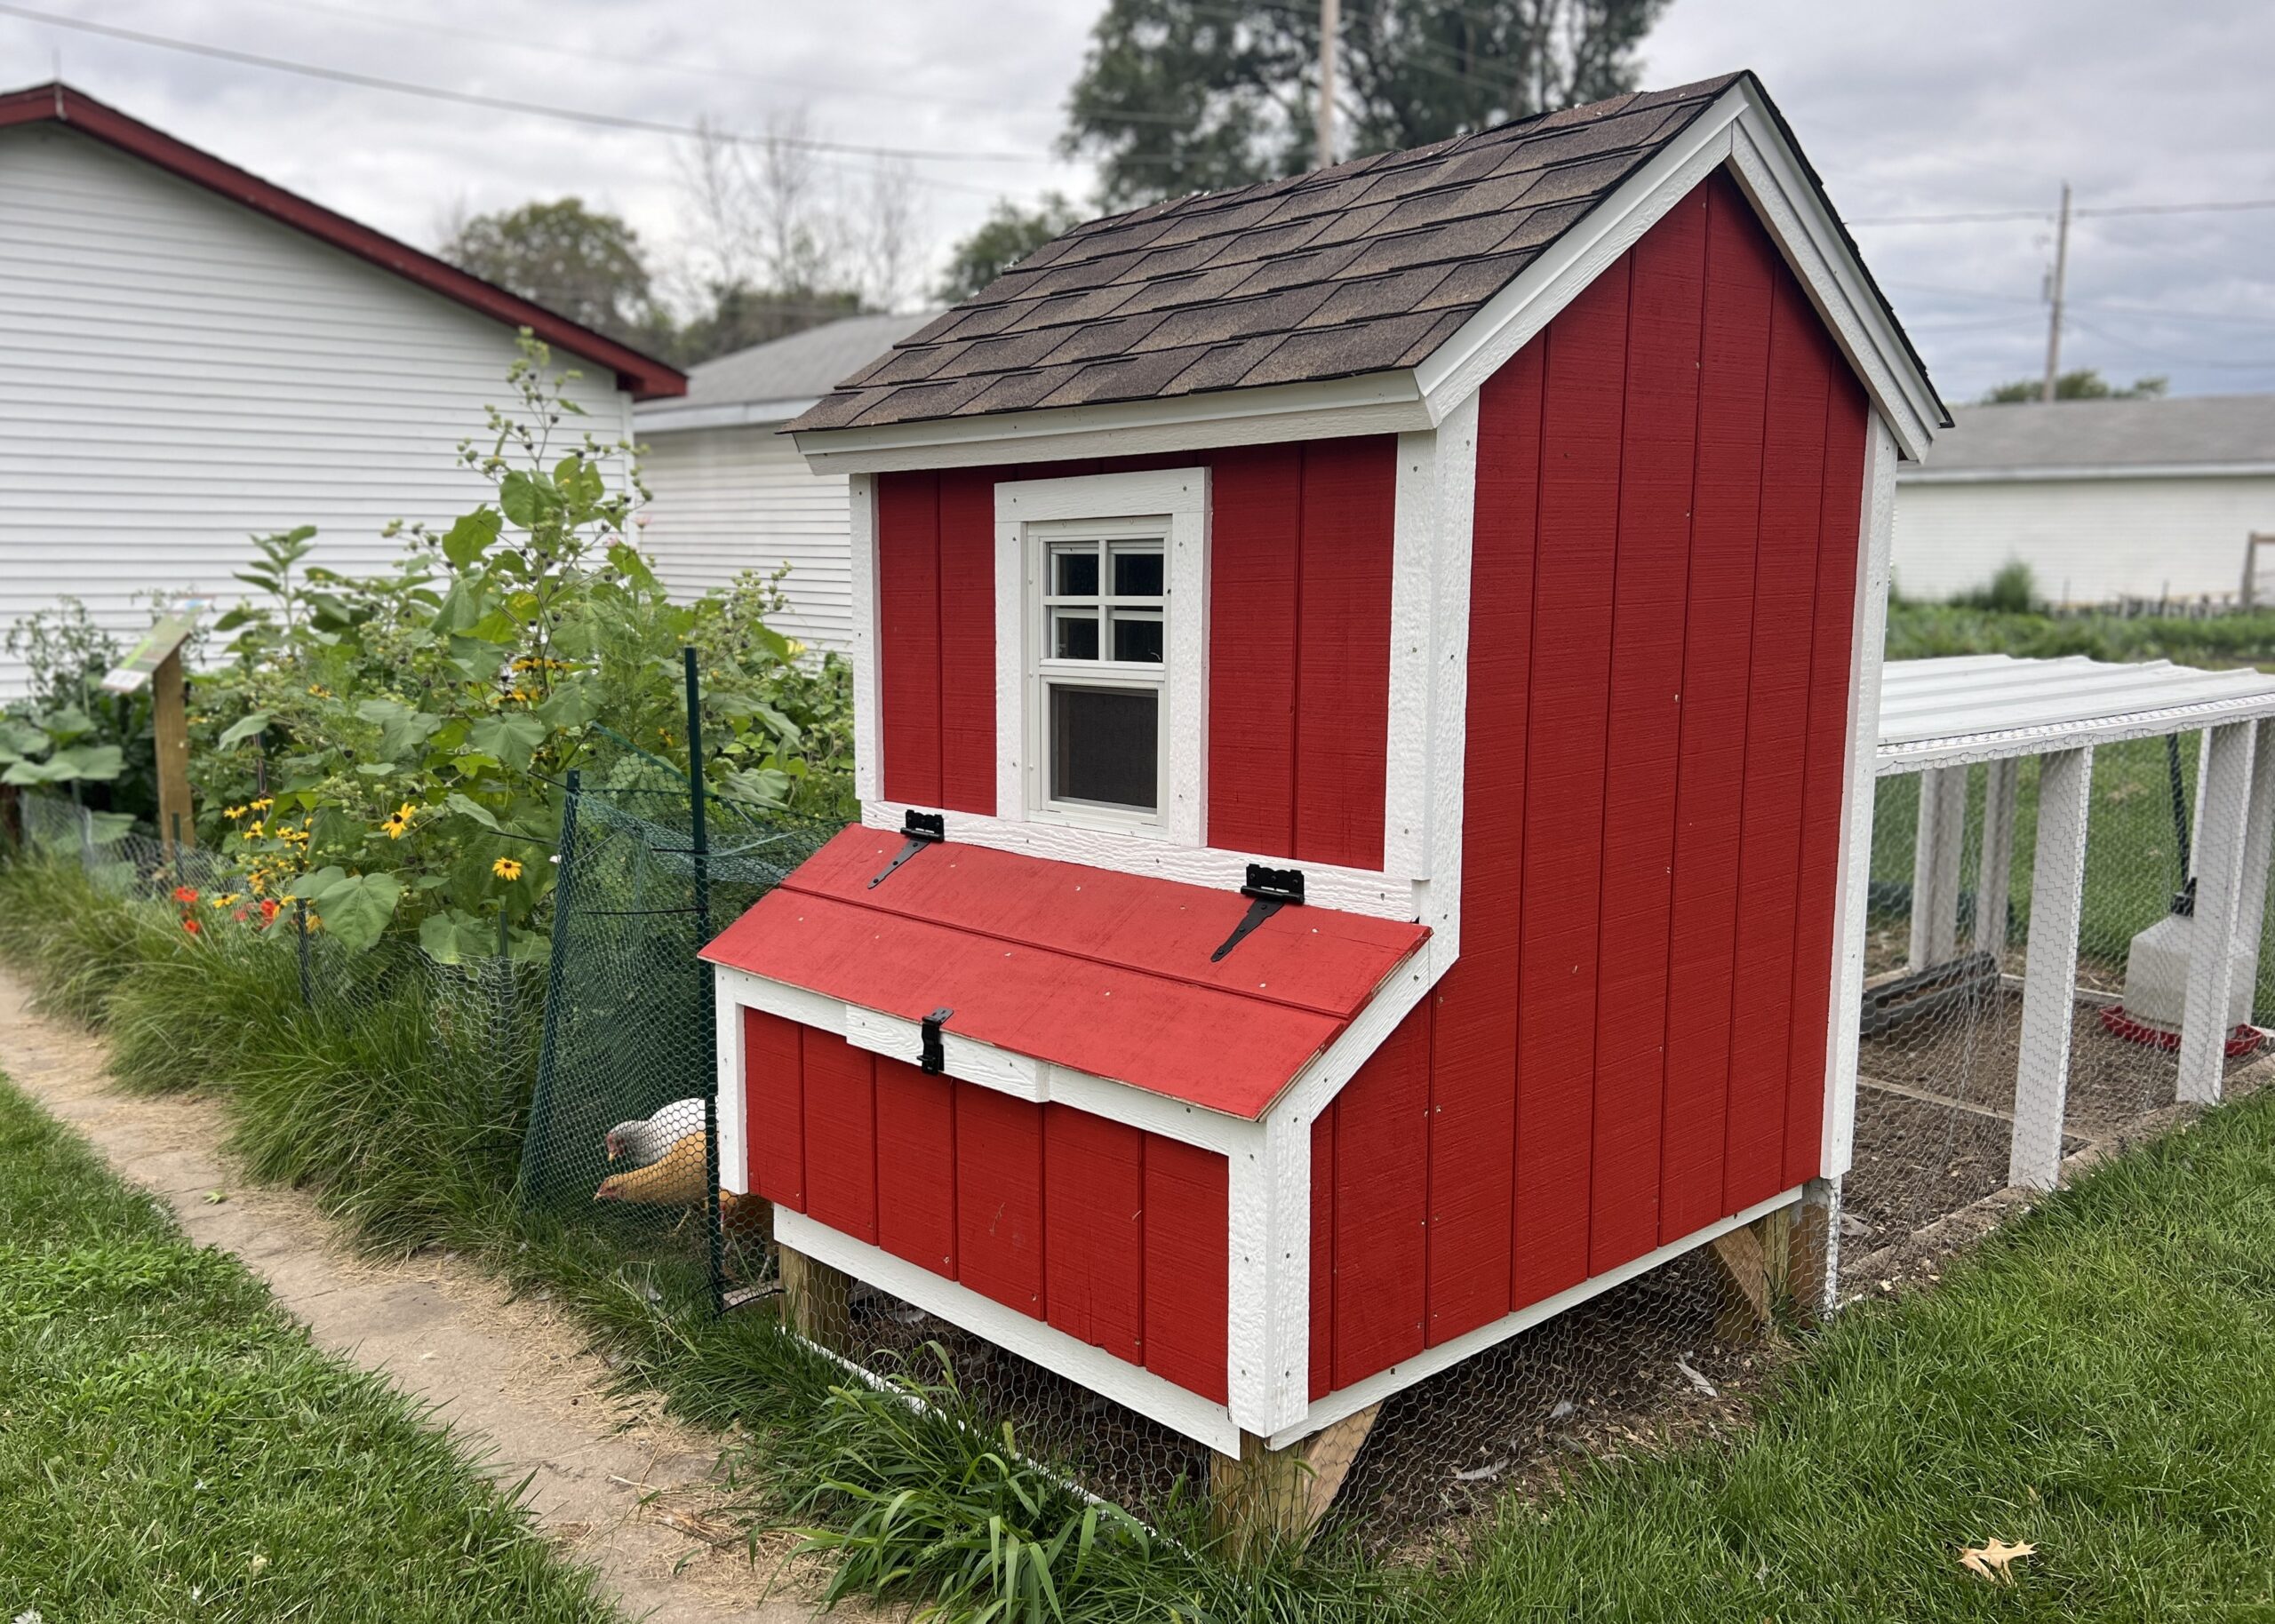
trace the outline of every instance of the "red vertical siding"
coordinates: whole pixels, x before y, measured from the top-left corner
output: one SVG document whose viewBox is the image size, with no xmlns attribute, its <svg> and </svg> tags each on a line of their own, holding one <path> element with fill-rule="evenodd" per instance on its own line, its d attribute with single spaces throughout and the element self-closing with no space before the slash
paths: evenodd
<svg viewBox="0 0 2275 1624">
<path fill-rule="evenodd" d="M 1773 304 L 1751 676 L 1744 820 L 1739 858 L 1740 909 L 1734 973 L 1728 1116 L 1725 1141 L 1724 1206 L 1734 1210 L 1776 1193 L 1782 1186 L 1786 1078 L 1789 1067 L 1801 814 L 1811 652 L 1824 455 L 1824 436 L 1829 372 L 1828 346 L 1798 286 L 1781 275 Z"/>
<path fill-rule="evenodd" d="M 815 1220 L 869 1243 L 877 1241 L 876 1146 L 873 1055 L 836 1036 L 808 1028 L 802 1031 L 802 1056 L 804 1077 L 804 1125 L 808 1179 L 806 1213 Z"/>
<path fill-rule="evenodd" d="M 1775 253 L 1735 186 L 1719 176 L 1701 189 L 1708 218 L 1707 280 L 1699 358 L 1700 397 L 1691 562 L 1685 623 L 1685 670 L 1665 1025 L 1666 1070 L 1658 1239 L 1668 1243 L 1722 1215 L 1722 1157 L 1727 1107 L 1733 953 L 1738 905 L 1738 848 L 1742 821 L 1761 455 Z"/>
<path fill-rule="evenodd" d="M 897 473 L 880 475 L 877 483 L 877 590 L 879 625 L 880 736 L 884 796 L 890 800 L 937 807 L 942 800 L 942 710 L 940 642 L 939 475 L 929 473 Z"/>
<path fill-rule="evenodd" d="M 1385 437 L 1313 444 L 1305 450 L 1303 482 L 1304 531 L 1298 601 L 1294 858 L 1371 870 L 1382 866 L 1385 780 L 1393 534 L 1396 470 L 1394 441 Z"/>
<path fill-rule="evenodd" d="M 909 1262 L 953 1278 L 955 1274 L 956 1221 L 953 1084 L 944 1077 L 929 1075 L 902 1061 L 879 1056 L 874 1060 L 876 1120 L 877 1245 Z"/>
<path fill-rule="evenodd" d="M 1430 1005 L 1425 1001 L 1412 1011 L 1337 1097 L 1338 1145 L 1353 1152 L 1337 1157 L 1334 1188 L 1334 1385 L 1337 1388 L 1417 1353 L 1425 1346 Z"/>
<path fill-rule="evenodd" d="M 1825 426 L 1825 458 L 1811 678 L 1793 986 L 1792 1048 L 1787 1091 L 1783 1186 L 1791 1187 L 1819 1174 L 1827 1028 L 1838 906 L 1837 887 L 1845 782 L 1850 672 L 1867 416 L 1864 391 L 1844 367 L 1832 364 Z"/>
<path fill-rule="evenodd" d="M 1313 1131 L 1313 1391 L 1344 1387 L 1409 1355 L 1417 1276 L 1427 1341 L 1440 1342 L 1678 1238 L 1815 1173 L 1841 806 L 1864 402 L 1739 191 L 1718 175 L 1681 204 L 1489 382 L 1481 400 L 1469 669 L 1461 957 L 1435 991 L 1428 1031 L 1402 1033 L 1344 1090 Z M 1428 1055 L 1429 1113 L 1421 1139 L 1399 1132 L 1416 1051 Z M 1430 1214 L 1425 1237 L 1406 1239 L 1417 1190 Z"/>
<path fill-rule="evenodd" d="M 1221 848 L 1276 856 L 1292 854 L 1295 837 L 1297 641 L 1303 482 L 1303 448 L 1289 445 L 1220 453 L 1215 458 L 1211 485 L 1209 771 L 1208 840 Z"/>
<path fill-rule="evenodd" d="M 745 1102 L 748 1146 L 748 1173 L 751 1188 L 763 1198 L 801 1211 L 804 1207 L 803 1111 L 800 1026 L 757 1009 L 744 1009 Z"/>
<path fill-rule="evenodd" d="M 940 804 L 949 809 L 986 815 L 995 811 L 995 673 L 994 469 L 952 470 L 939 474 L 938 557 L 941 776 Z"/>
<path fill-rule="evenodd" d="M 1045 1297 L 1050 1324 L 1134 1364 L 1145 1362 L 1142 1324 L 1146 1246 L 1145 1136 L 1139 1130 L 1062 1106 L 1043 1107 Z"/>
<path fill-rule="evenodd" d="M 1223 1156 L 1159 1136 L 1147 1137 L 1144 1155 L 1144 1362 L 1149 1369 L 1188 1390 L 1223 1403 L 1227 1400 L 1227 1312 L 1229 1263 L 1228 1165 Z"/>
<path fill-rule="evenodd" d="M 1606 756 L 1588 1272 L 1595 1273 L 1656 1247 L 1669 927 L 1687 592 L 1705 243 L 1705 201 L 1688 197 L 1633 249 Z"/>
<path fill-rule="evenodd" d="M 1513 1289 L 1520 1304 L 1550 1295 L 1585 1278 L 1607 731 L 1630 264 L 1624 257 L 1596 279 L 1551 325 L 1545 350 L 1545 389 L 1530 688 L 1520 999 Z"/>
<path fill-rule="evenodd" d="M 1484 386 L 1479 416 L 1478 487 L 1471 584 L 1468 704 L 1471 722 L 1465 745 L 1465 799 L 1476 814 L 1463 818 L 1462 938 L 1459 957 L 1435 989 L 1430 1157 L 1429 1339 L 1432 1346 L 1501 1318 L 1509 1308 L 1515 1122 L 1516 988 L 1520 961 L 1523 835 L 1527 805 L 1526 750 L 1542 404 L 1542 346 L 1529 346 Z"/>
<path fill-rule="evenodd" d="M 955 1086 L 957 1121 L 956 1163 L 960 1278 L 965 1286 L 1037 1319 L 1044 1318 L 1042 1257 L 1042 1106 L 959 1080 Z"/>
</svg>

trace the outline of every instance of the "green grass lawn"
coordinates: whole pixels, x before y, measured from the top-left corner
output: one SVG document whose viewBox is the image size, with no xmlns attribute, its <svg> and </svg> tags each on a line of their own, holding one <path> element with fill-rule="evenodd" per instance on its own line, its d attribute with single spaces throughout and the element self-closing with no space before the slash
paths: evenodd
<svg viewBox="0 0 2275 1624">
<path fill-rule="evenodd" d="M 1711 1620 L 2264 1620 L 2275 1617 L 2275 1096 L 2223 1107 L 2197 1126 L 2105 1167 L 2000 1236 L 1931 1293 L 1851 1310 L 1814 1343 L 1739 1443 L 1597 1469 L 1545 1513 L 1513 1506 L 1431 1608 L 1454 1620 L 1585 1619 Z M 2008 1588 L 1962 1572 L 1956 1552 L 1992 1537 L 2039 1546 Z"/>
<path fill-rule="evenodd" d="M 231 1257 L 187 1243 L 166 1212 L 117 1181 L 83 1142 L 0 1081 L 0 1620 L 34 1611 L 48 1624 L 156 1620 L 600 1620 L 618 1618 L 587 1573 L 556 1559 L 515 1503 L 477 1476 L 450 1441 L 377 1379 L 323 1354 Z"/>
</svg>

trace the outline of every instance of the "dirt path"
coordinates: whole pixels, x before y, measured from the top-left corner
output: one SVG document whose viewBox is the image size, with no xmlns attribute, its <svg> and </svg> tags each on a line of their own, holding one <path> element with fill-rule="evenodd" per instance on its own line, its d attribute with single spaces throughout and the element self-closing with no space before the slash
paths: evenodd
<svg viewBox="0 0 2275 1624">
<path fill-rule="evenodd" d="M 705 1624 L 727 1619 L 786 1624 L 811 1616 L 810 1590 L 778 1572 L 785 1540 L 751 1564 L 732 1529 L 706 1516 L 724 1496 L 712 1477 L 719 1440 L 667 1421 L 656 1395 L 611 1395 L 611 1372 L 566 1316 L 540 1301 L 510 1301 L 496 1281 L 450 1254 L 390 1263 L 355 1255 L 308 1198 L 289 1190 L 240 1188 L 217 1149 L 226 1132 L 219 1103 L 196 1095 L 140 1098 L 116 1092 L 106 1082 L 107 1053 L 99 1039 L 32 1013 L 22 983 L 0 972 L 0 1071 L 47 1110 L 84 1134 L 124 1177 L 164 1198 L 192 1240 L 234 1253 L 307 1325 L 319 1345 L 380 1372 L 469 1439 L 496 1477 L 511 1484 L 534 1473 L 530 1493 L 539 1524 L 568 1556 L 595 1565 L 632 1615 L 664 1624 Z"/>
</svg>

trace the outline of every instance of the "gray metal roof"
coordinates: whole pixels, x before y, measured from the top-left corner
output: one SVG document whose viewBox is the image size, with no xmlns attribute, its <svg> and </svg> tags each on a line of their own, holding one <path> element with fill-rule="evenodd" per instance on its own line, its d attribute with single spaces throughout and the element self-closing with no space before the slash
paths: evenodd
<svg viewBox="0 0 2275 1624">
<path fill-rule="evenodd" d="M 1876 770 L 1884 776 L 1934 767 L 2039 753 L 2118 739 L 2154 736 L 2275 715 L 2275 676 L 2250 668 L 2208 671 L 2158 661 L 2108 663 L 2080 657 L 2032 658 L 1984 655 L 1888 662 L 1883 670 Z"/>
<path fill-rule="evenodd" d="M 2150 469 L 2187 473 L 2275 469 L 2275 395 L 2235 395 L 2152 400 L 2082 401 L 1954 408 L 1955 426 L 1938 436 L 1924 465 L 1902 468 L 1898 478 L 1907 482 L 1964 481 L 2079 475 L 2108 477 Z"/>
<path fill-rule="evenodd" d="M 1731 74 L 1663 92 L 1621 96 L 1408 150 L 1360 158 L 1328 169 L 1224 193 L 1173 199 L 1082 226 L 1048 243 L 982 291 L 846 380 L 793 426 L 812 430 L 1098 403 L 1353 376 L 1415 365 L 1680 133 L 1741 76 Z"/>
<path fill-rule="evenodd" d="M 829 392 L 836 383 L 938 316 L 937 311 L 851 316 L 723 355 L 689 369 L 687 394 L 636 413 L 643 430 L 699 426 L 706 423 L 779 421 L 797 415 Z"/>
</svg>

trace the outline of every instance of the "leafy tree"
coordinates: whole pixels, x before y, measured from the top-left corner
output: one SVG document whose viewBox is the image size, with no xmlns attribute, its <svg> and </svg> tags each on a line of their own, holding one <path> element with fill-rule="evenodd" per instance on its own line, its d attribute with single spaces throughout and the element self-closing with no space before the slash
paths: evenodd
<svg viewBox="0 0 2275 1624">
<path fill-rule="evenodd" d="M 1318 51 L 1318 10 L 1297 0 L 1109 0 L 1070 98 L 1063 151 L 1099 156 L 1102 204 L 1120 209 L 1166 195 L 1235 187 L 1298 171 L 1311 166 Z M 1409 147 L 1634 88 L 1639 69 L 1634 51 L 1668 0 L 1345 0 L 1338 46 L 1338 118 L 1344 157 Z"/>
<path fill-rule="evenodd" d="M 947 303 L 957 302 L 979 291 L 1013 265 L 1082 221 L 1083 216 L 1060 193 L 1047 192 L 1034 209 L 1026 209 L 1010 199 L 999 200 L 986 221 L 954 247 L 939 290 L 939 297 Z"/>
<path fill-rule="evenodd" d="M 742 282 L 707 288 L 705 306 L 678 327 L 671 338 L 667 358 L 684 367 L 861 313 L 865 305 L 858 295 L 851 291 L 802 292 L 786 295 Z"/>
<path fill-rule="evenodd" d="M 2116 399 L 2154 399 L 2165 396 L 2169 379 L 2162 376 L 2138 377 L 2130 386 L 2117 386 L 2103 378 L 2097 369 L 2085 368 L 2062 373 L 2056 378 L 2055 398 L 2061 401 Z M 1996 386 L 1983 396 L 1983 404 L 2035 403 L 2042 399 L 2042 380 L 2034 378 L 2008 382 Z"/>
<path fill-rule="evenodd" d="M 591 209 L 579 197 L 569 196 L 549 202 L 534 200 L 511 210 L 477 215 L 458 221 L 438 250 L 441 258 L 587 326 L 625 342 L 652 346 L 666 325 L 653 297 L 651 273 L 637 233 L 619 216 Z"/>
</svg>

